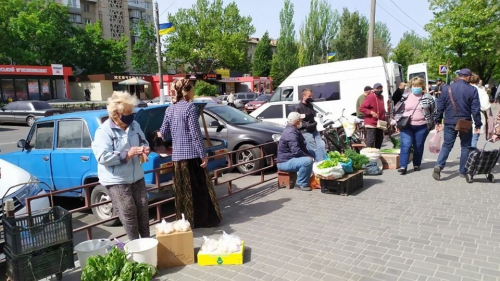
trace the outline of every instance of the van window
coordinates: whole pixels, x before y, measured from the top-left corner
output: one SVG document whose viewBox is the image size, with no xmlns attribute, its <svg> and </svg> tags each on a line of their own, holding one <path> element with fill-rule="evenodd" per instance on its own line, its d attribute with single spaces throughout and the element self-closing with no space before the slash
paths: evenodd
<svg viewBox="0 0 500 281">
<path fill-rule="evenodd" d="M 420 72 L 418 73 L 413 73 L 409 74 L 409 80 L 408 82 L 412 79 L 416 77 L 419 77 L 425 80 L 427 80 L 426 75 L 426 73 L 424 72 Z"/>
<path fill-rule="evenodd" d="M 254 94 L 247 94 L 246 97 L 246 99 L 250 100 L 254 100 L 256 97 L 256 95 Z"/>
<path fill-rule="evenodd" d="M 337 82 L 332 82 L 316 84 L 304 85 L 298 86 L 298 90 L 300 94 L 301 93 L 303 89 L 308 88 L 312 90 L 313 92 L 313 99 L 319 101 L 323 100 L 324 101 L 339 100 L 341 99 L 340 92 L 340 82 L 336 81 Z"/>
<path fill-rule="evenodd" d="M 284 90 L 281 88 L 277 88 L 272 95 L 269 101 L 270 102 L 289 101 L 293 101 L 293 90 L 294 89 L 290 88 Z"/>
<path fill-rule="evenodd" d="M 270 106 L 261 113 L 259 115 L 257 118 L 260 119 L 279 119 L 284 118 L 283 115 L 283 109 L 281 104 L 277 105 L 274 105 Z"/>
</svg>

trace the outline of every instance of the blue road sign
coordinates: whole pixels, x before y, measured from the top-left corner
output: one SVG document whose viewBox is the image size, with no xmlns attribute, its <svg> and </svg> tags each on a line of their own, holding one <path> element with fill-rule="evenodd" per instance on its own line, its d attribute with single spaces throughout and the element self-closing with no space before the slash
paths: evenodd
<svg viewBox="0 0 500 281">
<path fill-rule="evenodd" d="M 448 68 L 446 65 L 440 65 L 439 68 L 439 73 L 440 75 L 444 75 L 447 74 Z"/>
</svg>

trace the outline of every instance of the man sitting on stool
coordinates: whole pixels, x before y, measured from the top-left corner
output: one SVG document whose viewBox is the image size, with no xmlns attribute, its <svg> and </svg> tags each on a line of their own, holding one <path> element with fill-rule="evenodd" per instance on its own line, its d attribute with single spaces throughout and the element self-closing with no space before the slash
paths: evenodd
<svg viewBox="0 0 500 281">
<path fill-rule="evenodd" d="M 300 129 L 302 125 L 302 120 L 305 116 L 304 114 L 300 114 L 297 112 L 291 112 L 288 116 L 288 123 L 282 134 L 278 145 L 277 160 L 277 166 L 279 170 L 288 172 L 297 173 L 296 189 L 297 188 L 304 191 L 310 191 L 311 189 L 309 185 L 314 159 L 314 152 L 310 150 L 307 150 L 305 140 L 302 134 L 298 129 Z"/>
</svg>

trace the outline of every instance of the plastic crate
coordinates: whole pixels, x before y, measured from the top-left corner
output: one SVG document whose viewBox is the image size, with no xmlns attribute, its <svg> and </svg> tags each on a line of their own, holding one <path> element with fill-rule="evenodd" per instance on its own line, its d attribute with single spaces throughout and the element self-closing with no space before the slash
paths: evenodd
<svg viewBox="0 0 500 281">
<path fill-rule="evenodd" d="M 11 254 L 16 255 L 21 255 L 37 251 L 37 250 L 71 241 L 73 237 L 72 228 L 72 215 L 69 211 L 57 206 L 52 208 L 48 212 L 17 218 L 4 218 L 3 221 L 5 245 L 5 249 L 8 249 Z"/>
<path fill-rule="evenodd" d="M 7 264 L 7 276 L 16 281 L 36 281 L 55 274 L 59 281 L 62 277 L 62 273 L 66 270 L 74 267 L 73 246 L 72 241 L 57 245 L 45 248 L 32 253 L 18 256 L 13 254 L 6 248 L 5 253 Z"/>
<path fill-rule="evenodd" d="M 351 174 L 350 174 L 343 178 L 334 180 L 328 180 L 320 179 L 321 192 L 324 193 L 343 195 L 349 195 L 351 191 L 358 188 L 363 187 L 363 171 L 359 170 Z"/>
</svg>

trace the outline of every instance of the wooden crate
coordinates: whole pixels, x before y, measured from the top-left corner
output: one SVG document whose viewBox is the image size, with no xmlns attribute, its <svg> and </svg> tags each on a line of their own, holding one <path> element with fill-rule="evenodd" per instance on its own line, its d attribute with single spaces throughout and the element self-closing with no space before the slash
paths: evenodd
<svg viewBox="0 0 500 281">
<path fill-rule="evenodd" d="M 383 165 L 383 169 L 395 169 L 399 168 L 400 162 L 400 155 L 398 154 L 381 154 L 380 158 L 382 162 Z"/>
</svg>

